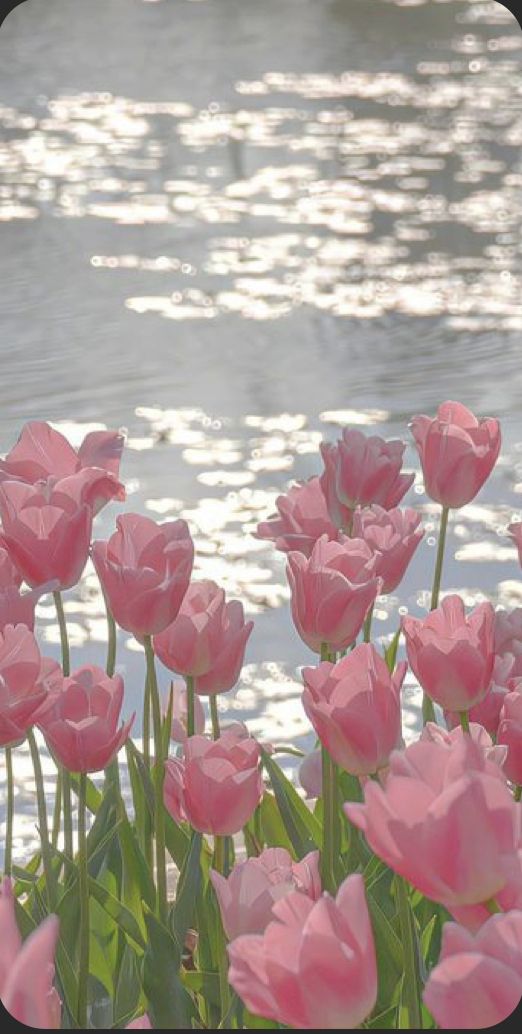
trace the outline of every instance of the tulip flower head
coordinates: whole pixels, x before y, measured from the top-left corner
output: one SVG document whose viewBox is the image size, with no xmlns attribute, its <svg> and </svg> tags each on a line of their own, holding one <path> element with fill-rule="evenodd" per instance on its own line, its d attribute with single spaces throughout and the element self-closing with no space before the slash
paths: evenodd
<svg viewBox="0 0 522 1034">
<path fill-rule="evenodd" d="M 323 535 L 332 540 L 337 538 L 338 530 L 330 518 L 320 479 L 317 476 L 291 487 L 286 495 L 280 495 L 276 500 L 278 515 L 258 524 L 257 538 L 274 541 L 276 548 L 283 552 L 298 551 L 309 557 L 316 542 Z"/>
<path fill-rule="evenodd" d="M 440 406 L 434 419 L 424 415 L 414 416 L 410 425 L 421 463 L 426 491 L 430 498 L 447 508 L 460 508 L 473 500 L 489 476 L 497 460 L 501 443 L 501 434 L 498 420 L 491 418 L 479 420 L 461 403 L 449 401 Z"/>
<path fill-rule="evenodd" d="M 61 1022 L 61 1001 L 53 985 L 54 977 L 54 958 L 60 926 L 56 915 L 50 915 L 31 933 L 23 943 L 16 924 L 14 898 L 10 878 L 4 878 L 0 893 L 0 1000 L 9 1014 L 19 1023 L 30 1028 L 47 1029 L 59 1029 Z"/>
<path fill-rule="evenodd" d="M 22 624 L 8 625 L 0 632 L 0 746 L 12 746 L 22 741 L 33 724 L 39 711 L 47 696 L 47 689 L 39 680 L 42 664 L 42 660 L 38 645 L 32 631 Z"/>
<path fill-rule="evenodd" d="M 414 475 L 401 473 L 405 444 L 397 440 L 387 441 L 378 436 L 367 436 L 359 430 L 345 428 L 340 440 L 334 445 L 326 443 L 321 444 L 321 453 L 325 467 L 321 482 L 331 519 L 335 526 L 344 530 L 350 530 L 354 510 L 358 507 L 378 505 L 387 510 L 396 507 L 413 483 Z"/>
</svg>

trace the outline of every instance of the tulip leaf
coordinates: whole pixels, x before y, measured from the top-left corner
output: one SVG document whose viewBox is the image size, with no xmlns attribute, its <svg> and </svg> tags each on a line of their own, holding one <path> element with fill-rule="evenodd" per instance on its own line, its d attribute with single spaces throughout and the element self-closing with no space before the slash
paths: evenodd
<svg viewBox="0 0 522 1034">
<path fill-rule="evenodd" d="M 96 787 L 90 778 L 87 775 L 86 782 L 87 787 L 86 798 L 86 804 L 87 808 L 91 813 L 96 814 L 101 804 L 103 795 Z M 70 772 L 71 787 L 78 797 L 80 780 L 79 774 Z"/>
<path fill-rule="evenodd" d="M 199 895 L 202 881 L 201 864 L 201 855 L 202 837 L 201 833 L 193 831 L 190 847 L 186 855 L 183 867 L 180 874 L 177 888 L 176 901 L 171 911 L 170 920 L 170 926 L 179 948 L 181 958 L 184 948 L 187 933 L 192 924 L 196 906 L 196 902 Z"/>
<path fill-rule="evenodd" d="M 207 1002 L 211 1002 L 215 1005 L 219 1007 L 220 1003 L 220 993 L 219 974 L 216 972 L 206 972 L 198 970 L 183 970 L 181 974 L 181 979 L 183 984 L 189 990 L 203 995 Z"/>
<path fill-rule="evenodd" d="M 266 752 L 262 750 L 262 760 L 270 779 L 279 810 L 285 826 L 286 831 L 298 858 L 302 858 L 307 853 L 321 846 L 321 827 L 314 816 L 280 768 Z"/>
<path fill-rule="evenodd" d="M 282 847 L 288 850 L 291 855 L 295 856 L 293 846 L 288 836 L 275 799 L 273 795 L 269 791 L 265 791 L 260 805 L 261 829 L 262 827 L 263 840 L 268 846 L 275 847 Z"/>
<path fill-rule="evenodd" d="M 141 990 L 141 983 L 138 970 L 137 957 L 130 944 L 126 942 L 122 955 L 118 976 L 115 994 L 113 1015 L 114 1019 L 114 1026 L 119 1028 L 124 1027 L 129 1020 L 134 1016 L 138 1006 Z"/>
<path fill-rule="evenodd" d="M 384 659 L 391 674 L 395 668 L 401 629 L 400 625 L 391 641 L 385 649 L 384 654 Z"/>
<path fill-rule="evenodd" d="M 147 946 L 144 958 L 143 977 L 144 989 L 148 1002 L 148 1011 L 153 1027 L 167 1029 L 192 1029 L 192 1019 L 195 1015 L 194 1003 L 190 994 L 181 982 L 179 974 L 179 953 L 175 940 L 167 929 L 150 910 L 145 909 L 145 919 L 147 930 Z"/>
<path fill-rule="evenodd" d="M 381 1029 L 392 1030 L 397 1028 L 397 1006 L 394 1005 L 381 1012 L 376 1016 L 367 1020 L 364 1024 L 364 1027 L 368 1029 Z"/>
<path fill-rule="evenodd" d="M 144 952 L 146 945 L 138 923 L 133 913 L 128 910 L 111 892 L 93 877 L 89 877 L 89 890 L 90 894 L 114 921 L 127 937 L 140 949 Z"/>
</svg>

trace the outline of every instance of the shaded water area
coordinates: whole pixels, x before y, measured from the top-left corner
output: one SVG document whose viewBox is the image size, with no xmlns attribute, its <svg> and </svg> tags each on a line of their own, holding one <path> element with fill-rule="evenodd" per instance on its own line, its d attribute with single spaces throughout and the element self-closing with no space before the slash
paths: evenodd
<svg viewBox="0 0 522 1034">
<path fill-rule="evenodd" d="M 306 746 L 312 742 L 300 702 L 299 666 L 314 660 L 291 625 L 283 559 L 250 535 L 290 482 L 320 471 L 318 445 L 346 423 L 409 440 L 405 464 L 418 468 L 406 425 L 413 412 L 433 412 L 440 401 L 453 397 L 503 421 L 504 445 L 497 471 L 478 499 L 455 517 L 450 530 L 444 584 L 472 603 L 484 598 L 509 606 L 522 602 L 522 581 L 505 525 L 522 512 L 521 349 L 522 30 L 500 3 L 393 0 L 53 0 L 30 0 L 13 11 L 0 30 L 1 453 L 9 448 L 27 418 L 49 419 L 76 442 L 93 426 L 125 427 L 129 435 L 122 474 L 128 486 L 128 507 L 160 519 L 186 516 L 196 541 L 196 575 L 217 579 L 256 620 L 240 687 L 221 701 L 223 718 L 241 717 L 263 738 Z M 375 634 L 389 637 L 402 613 L 426 609 L 437 527 L 419 477 L 406 502 L 423 508 L 428 531 L 398 595 L 378 602 Z M 74 663 L 104 661 L 105 619 L 95 578 L 89 569 L 79 588 L 65 596 Z M 126 681 L 126 712 L 141 708 L 143 677 L 142 651 L 125 632 L 119 636 L 118 665 Z M 17 757 L 20 854 L 35 832 L 28 758 L 20 748 Z M 58 656 L 58 632 L 51 601 L 45 598 L 37 611 L 43 651 Z M 118 507 L 109 506 L 97 520 L 97 538 L 111 533 Z M 416 724 L 415 687 L 406 689 L 405 726 Z"/>
</svg>

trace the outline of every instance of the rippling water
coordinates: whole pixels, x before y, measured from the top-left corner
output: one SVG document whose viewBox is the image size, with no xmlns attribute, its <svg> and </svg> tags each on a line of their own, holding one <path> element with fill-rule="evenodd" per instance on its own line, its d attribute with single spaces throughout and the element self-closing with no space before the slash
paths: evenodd
<svg viewBox="0 0 522 1034">
<path fill-rule="evenodd" d="M 227 714 L 248 718 L 253 730 L 269 739 L 310 743 L 299 699 L 298 665 L 312 658 L 290 626 L 283 560 L 249 535 L 292 479 L 319 471 L 318 442 L 348 423 L 407 438 L 406 420 L 450 397 L 502 418 L 505 442 L 497 472 L 477 501 L 459 514 L 450 531 L 445 582 L 472 603 L 486 597 L 508 606 L 522 602 L 518 565 L 504 527 L 521 510 L 522 438 L 518 416 L 522 386 L 521 347 L 522 30 L 500 3 L 405 0 L 89 0 L 46 0 L 37 17 L 30 2 L 14 9 L 0 31 L 0 193 L 2 313 L 0 450 L 8 449 L 26 418 L 49 418 L 76 442 L 94 426 L 125 426 L 129 436 L 123 474 L 129 486 L 129 507 L 161 519 L 185 514 L 195 535 L 198 575 L 214 578 L 240 597 L 256 621 L 240 690 L 222 702 Z M 434 560 L 435 519 L 418 480 L 410 499 L 425 509 L 428 531 L 398 597 L 383 600 L 376 613 L 376 633 L 390 635 L 401 611 L 423 609 Z M 74 661 L 102 661 L 105 622 L 94 576 L 88 572 L 78 591 L 66 595 Z M 142 658 L 125 633 L 118 644 L 129 712 L 141 701 Z M 51 605 L 44 600 L 38 612 L 44 649 L 57 655 L 58 634 Z M 97 518 L 99 538 L 110 532 L 117 507 Z M 20 803 L 32 799 L 20 752 Z M 405 721 L 415 723 L 413 688 Z M 417 466 L 410 447 L 406 464 Z"/>
</svg>

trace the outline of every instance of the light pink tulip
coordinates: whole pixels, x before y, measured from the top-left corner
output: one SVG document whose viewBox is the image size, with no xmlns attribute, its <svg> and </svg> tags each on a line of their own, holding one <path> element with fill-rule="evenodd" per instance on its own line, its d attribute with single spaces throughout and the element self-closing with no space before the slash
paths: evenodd
<svg viewBox="0 0 522 1034">
<path fill-rule="evenodd" d="M 154 651 L 166 667 L 173 671 L 193 678 L 196 692 L 205 695 L 228 691 L 236 684 L 243 664 L 246 643 L 253 627 L 253 621 L 245 623 L 242 603 L 236 600 L 225 602 L 225 593 L 212 580 L 190 583 L 174 621 L 154 638 Z"/>
<path fill-rule="evenodd" d="M 373 774 L 387 765 L 390 754 L 399 745 L 401 738 L 401 714 L 400 691 L 407 668 L 406 662 L 400 663 L 392 677 L 383 658 L 371 644 L 362 643 L 334 665 L 325 661 L 315 668 L 308 667 L 303 670 L 304 683 L 303 706 L 320 740 L 336 763 L 346 771 L 357 776 Z"/>
<path fill-rule="evenodd" d="M 402 625 L 405 636 L 408 659 L 411 667 L 424 691 L 443 708 L 450 711 L 468 711 L 485 697 L 491 684 L 494 661 L 494 612 L 490 603 L 481 603 L 467 617 L 462 599 L 456 595 L 446 596 L 438 608 L 432 611 L 423 620 L 410 617 L 403 618 Z"/>
<path fill-rule="evenodd" d="M 424 1001 L 441 1029 L 481 1029 L 494 1027 L 510 1017 L 522 999 L 522 911 L 513 911 L 507 914 L 492 915 L 484 924 L 475 937 L 456 923 L 446 923 L 443 928 L 441 950 L 438 963 L 431 972 L 424 991 Z"/>
<path fill-rule="evenodd" d="M 316 542 L 309 559 L 299 552 L 291 552 L 288 556 L 287 575 L 291 591 L 291 604 L 293 619 L 298 633 L 311 650 L 320 653 L 322 643 L 328 643 L 331 649 L 338 651 L 346 648 L 354 641 L 362 626 L 368 610 L 374 602 L 382 583 L 375 575 L 376 558 L 368 546 L 360 539 L 352 539 L 342 536 L 339 542 L 330 541 L 324 536 Z"/>
<path fill-rule="evenodd" d="M 496 737 L 502 707 L 505 696 L 512 688 L 516 688 L 517 679 L 511 677 L 516 665 L 516 658 L 512 655 L 507 653 L 502 656 L 498 654 L 495 655 L 491 684 L 484 698 L 477 704 L 469 710 L 468 715 L 470 722 L 474 722 L 484 727 L 490 733 Z M 461 724 L 458 712 L 444 710 L 444 716 L 449 729 Z"/>
<path fill-rule="evenodd" d="M 54 582 L 24 593 L 20 591 L 22 576 L 11 560 L 6 549 L 0 548 L 0 631 L 8 624 L 24 624 L 33 631 L 35 618 L 35 607 L 40 596 L 56 587 Z"/>
<path fill-rule="evenodd" d="M 132 1021 L 127 1025 L 125 1029 L 153 1029 L 150 1019 L 147 1012 L 138 1018 Z"/>
<path fill-rule="evenodd" d="M 260 751 L 257 742 L 251 737 L 238 739 L 234 732 L 226 732 L 214 741 L 198 735 L 187 738 L 184 747 L 184 760 L 170 759 L 166 762 L 164 789 L 164 801 L 167 809 L 176 821 L 187 819 L 194 828 L 202 832 L 218 835 L 232 835 L 238 832 L 249 819 L 260 801 L 263 793 L 263 785 L 259 768 Z"/>
<path fill-rule="evenodd" d="M 431 498 L 445 507 L 454 508 L 462 507 L 473 500 L 490 474 L 495 464 L 500 450 L 501 440 L 500 426 L 498 420 L 491 418 L 479 420 L 461 403 L 449 401 L 440 406 L 434 419 L 421 414 L 412 419 L 410 426 L 421 462 L 426 492 Z"/>
<path fill-rule="evenodd" d="M 509 611 L 496 610 L 495 615 L 495 652 L 502 657 L 509 654 L 513 659 L 509 673 L 510 677 L 522 676 L 522 606 Z"/>
<path fill-rule="evenodd" d="M 51 750 L 61 764 L 73 772 L 96 772 L 106 767 L 112 760 L 128 737 L 134 718 L 118 727 L 123 697 L 123 679 L 118 675 L 110 677 L 101 669 L 93 665 L 84 665 L 63 680 L 62 686 L 50 694 L 49 701 L 39 715 L 39 725 Z"/>
<path fill-rule="evenodd" d="M 328 539 L 336 539 L 338 534 L 337 528 L 331 521 L 319 477 L 315 476 L 304 482 L 292 486 L 285 495 L 280 495 L 276 500 L 278 515 L 258 524 L 257 531 L 257 538 L 274 541 L 276 548 L 284 552 L 298 551 L 309 557 L 317 539 L 326 534 Z"/>
<path fill-rule="evenodd" d="M 134 514 L 125 514 L 116 518 L 117 529 L 107 542 L 94 542 L 92 549 L 92 558 L 111 611 L 117 623 L 140 639 L 163 631 L 176 617 L 188 586 L 193 562 L 193 544 L 186 522 L 182 520 L 158 524 L 149 518 Z"/>
<path fill-rule="evenodd" d="M 465 736 L 469 736 L 483 752 L 485 757 L 494 762 L 505 772 L 505 762 L 507 755 L 507 747 L 494 744 L 492 738 L 483 726 L 470 720 L 469 725 L 469 732 L 464 732 L 459 724 L 449 730 L 445 730 L 434 722 L 427 722 L 421 733 L 420 740 L 434 742 L 445 745 L 451 749 L 453 743 L 461 739 Z"/>
<path fill-rule="evenodd" d="M 32 631 L 22 624 L 16 626 L 8 625 L 0 632 L 0 746 L 9 746 L 18 743 L 24 739 L 28 730 L 35 722 L 37 713 L 46 698 L 47 692 L 45 687 L 39 683 L 42 661 L 37 643 Z"/>
<path fill-rule="evenodd" d="M 31 421 L 25 425 L 17 442 L 4 461 L 0 461 L 0 480 L 17 480 L 31 484 L 50 480 L 71 479 L 80 474 L 79 483 L 83 485 L 83 502 L 87 502 L 95 513 L 112 498 L 122 502 L 125 498 L 125 488 L 118 480 L 120 461 L 125 438 L 119 433 L 112 431 L 97 431 L 88 433 L 78 451 L 74 449 L 63 435 L 43 421 Z"/>
<path fill-rule="evenodd" d="M 353 535 L 364 540 L 377 555 L 377 560 L 375 574 L 383 579 L 382 593 L 391 593 L 398 587 L 404 576 L 414 553 L 425 532 L 420 526 L 420 514 L 411 509 L 392 508 L 390 511 L 374 504 L 371 508 L 355 510 L 353 522 Z"/>
<path fill-rule="evenodd" d="M 46 485 L 41 482 L 34 486 L 14 481 L 4 481 L 0 486 L 0 514 L 4 529 L 0 537 L 0 545 L 7 549 L 11 559 L 26 582 L 33 588 L 55 581 L 57 589 L 67 589 L 76 584 L 82 573 L 88 556 L 92 523 L 92 512 L 87 504 L 78 505 L 74 498 L 64 490 L 63 484 L 57 488 L 50 483 Z"/>
<path fill-rule="evenodd" d="M 307 799 L 316 799 L 322 795 L 322 752 L 320 748 L 308 753 L 299 764 L 298 773 L 299 783 L 305 792 Z"/>
<path fill-rule="evenodd" d="M 59 1029 L 61 1021 L 61 1001 L 53 986 L 54 976 L 54 958 L 60 925 L 56 915 L 49 916 L 30 934 L 23 944 L 16 924 L 13 892 L 10 878 L 4 878 L 0 894 L 0 1000 L 9 1014 L 19 1023 L 31 1028 L 44 1029 Z"/>
<path fill-rule="evenodd" d="M 357 506 L 370 506 L 376 504 L 388 510 L 397 506 L 413 482 L 415 476 L 401 473 L 405 444 L 397 440 L 387 441 L 378 436 L 367 436 L 359 430 L 346 428 L 335 445 L 323 443 L 321 449 L 325 469 L 321 479 L 321 483 L 333 524 L 345 530 L 349 528 L 352 514 Z"/>
<path fill-rule="evenodd" d="M 449 743 L 421 741 L 391 755 L 389 770 L 384 788 L 375 781 L 365 783 L 365 804 L 348 803 L 344 807 L 349 819 L 363 831 L 371 849 L 395 871 L 411 882 L 421 893 L 451 910 L 459 906 L 480 904 L 498 896 L 518 867 L 519 818 L 517 808 L 501 770 L 469 736 L 462 736 Z"/>
<path fill-rule="evenodd" d="M 335 899 L 323 894 L 315 903 L 304 894 L 290 894 L 273 906 L 273 918 L 262 935 L 250 934 L 238 938 L 229 945 L 229 982 L 251 1012 L 298 1029 L 350 1029 L 358 1027 L 374 1008 L 377 994 L 377 973 L 374 942 L 365 896 L 363 877 L 357 874 L 348 877 L 341 886 Z"/>
<path fill-rule="evenodd" d="M 314 901 L 321 895 L 321 884 L 319 872 L 319 851 L 310 852 L 299 862 L 294 862 L 288 851 L 283 848 L 267 848 L 258 856 L 249 858 L 235 865 L 228 879 L 211 869 L 210 877 L 219 902 L 223 926 L 230 941 L 243 934 L 263 933 L 272 917 L 272 906 L 283 897 L 295 891 L 305 894 Z"/>
<path fill-rule="evenodd" d="M 185 741 L 187 733 L 187 693 L 186 684 L 180 680 L 173 680 L 172 684 L 173 694 L 172 719 L 171 732 L 171 739 L 176 742 L 181 743 Z M 195 730 L 196 734 L 203 734 L 205 730 L 205 712 L 199 696 L 195 696 L 194 701 L 194 708 Z"/>
<path fill-rule="evenodd" d="M 522 694 L 518 692 L 511 692 L 506 695 L 503 702 L 498 729 L 497 740 L 498 744 L 505 745 L 508 749 L 504 769 L 509 779 L 516 784 L 522 784 Z"/>
</svg>

